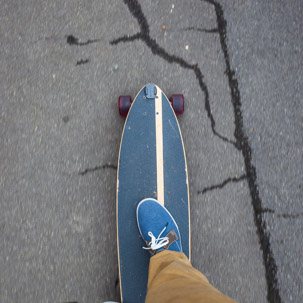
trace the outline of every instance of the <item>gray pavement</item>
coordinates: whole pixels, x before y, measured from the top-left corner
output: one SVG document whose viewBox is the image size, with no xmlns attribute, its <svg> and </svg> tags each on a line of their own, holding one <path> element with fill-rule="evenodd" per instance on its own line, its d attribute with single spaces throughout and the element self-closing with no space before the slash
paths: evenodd
<svg viewBox="0 0 303 303">
<path fill-rule="evenodd" d="M 241 4 L 234 0 L 232 6 L 229 0 L 224 2 L 224 8 L 230 21 L 228 26 L 229 48 L 232 59 L 232 64 L 236 70 L 241 96 L 244 127 L 252 148 L 252 160 L 257 172 L 257 182 L 263 207 L 262 213 L 270 238 L 273 255 L 276 262 L 279 293 L 283 302 L 301 302 L 303 295 L 303 257 L 302 252 L 303 208 L 302 204 L 303 192 L 302 180 L 303 170 L 302 158 L 303 135 L 303 112 L 302 108 L 303 82 L 303 38 L 302 34 L 303 22 L 302 18 L 303 6 L 302 1 L 295 1 L 288 3 L 281 1 L 247 1 Z M 240 13 L 242 18 L 236 18 Z"/>
<path fill-rule="evenodd" d="M 214 286 L 239 302 L 301 302 L 302 292 L 302 195 L 302 12 L 300 0 L 287 5 L 276 1 L 269 3 L 261 1 L 125 1 L 50 1 L 44 3 L 32 0 L 22 1 L 3 1 L 0 13 L 0 38 L 2 49 L 0 56 L 0 171 L 0 302 L 101 302 L 105 300 L 119 300 L 115 215 L 116 168 L 123 121 L 117 113 L 117 97 L 123 94 L 134 95 L 146 82 L 154 82 L 168 94 L 183 92 L 186 100 L 186 110 L 180 121 L 188 160 L 191 204 L 192 242 L 192 264 L 203 272 Z"/>
</svg>

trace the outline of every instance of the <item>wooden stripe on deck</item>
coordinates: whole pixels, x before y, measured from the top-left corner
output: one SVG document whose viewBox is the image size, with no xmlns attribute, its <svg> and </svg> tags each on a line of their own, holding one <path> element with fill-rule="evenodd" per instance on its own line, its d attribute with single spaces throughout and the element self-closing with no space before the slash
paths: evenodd
<svg viewBox="0 0 303 303">
<path fill-rule="evenodd" d="M 160 88 L 156 86 L 157 88 L 157 98 L 155 98 L 155 111 L 156 133 L 156 148 L 157 170 L 157 199 L 160 204 L 164 206 L 164 175 L 163 152 L 163 127 L 162 104 L 162 92 Z"/>
</svg>

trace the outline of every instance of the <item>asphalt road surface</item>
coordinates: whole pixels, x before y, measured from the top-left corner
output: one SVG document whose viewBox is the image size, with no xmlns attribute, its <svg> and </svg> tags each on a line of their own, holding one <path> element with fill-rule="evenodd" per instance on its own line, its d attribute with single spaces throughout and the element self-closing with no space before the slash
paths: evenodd
<svg viewBox="0 0 303 303">
<path fill-rule="evenodd" d="M 124 120 L 117 113 L 117 99 L 119 95 L 135 95 L 142 86 L 149 82 L 156 83 L 166 94 L 183 93 L 186 100 L 185 114 L 179 119 L 183 135 L 188 162 L 191 205 L 192 243 L 192 264 L 204 273 L 213 285 L 239 302 L 301 302 L 303 295 L 303 206 L 302 160 L 303 122 L 302 97 L 303 93 L 302 2 L 298 0 L 288 1 L 234 0 L 215 1 L 209 0 L 136 1 L 124 0 L 89 1 L 71 0 L 64 1 L 2 0 L 0 14 L 0 172 L 0 302 L 102 302 L 106 300 L 119 300 L 115 213 L 116 172 L 119 146 Z"/>
</svg>

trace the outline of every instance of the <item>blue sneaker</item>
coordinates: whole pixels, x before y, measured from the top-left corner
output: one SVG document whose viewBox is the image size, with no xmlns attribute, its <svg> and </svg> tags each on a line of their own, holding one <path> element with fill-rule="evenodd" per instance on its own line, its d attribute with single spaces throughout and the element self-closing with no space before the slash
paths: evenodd
<svg viewBox="0 0 303 303">
<path fill-rule="evenodd" d="M 140 233 L 147 246 L 142 248 L 148 250 L 153 255 L 167 249 L 173 251 L 182 252 L 181 238 L 178 227 L 174 219 L 167 209 L 163 206 L 156 200 L 151 198 L 148 198 L 143 200 L 138 204 L 136 213 L 137 215 L 137 222 Z"/>
</svg>

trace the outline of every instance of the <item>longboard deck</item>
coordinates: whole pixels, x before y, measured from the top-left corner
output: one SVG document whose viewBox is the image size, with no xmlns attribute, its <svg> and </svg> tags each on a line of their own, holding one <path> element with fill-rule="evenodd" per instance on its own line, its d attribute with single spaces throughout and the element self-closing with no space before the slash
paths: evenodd
<svg viewBox="0 0 303 303">
<path fill-rule="evenodd" d="M 125 303 L 137 303 L 144 302 L 146 295 L 150 254 L 141 248 L 144 244 L 139 232 L 136 219 L 136 207 L 143 198 L 155 198 L 171 212 L 177 223 L 180 231 L 183 251 L 190 260 L 190 215 L 187 167 L 183 141 L 179 125 L 174 112 L 167 98 L 160 88 L 156 86 L 156 94 L 153 99 L 148 93 L 145 85 L 137 95 L 133 102 L 126 119 L 122 135 L 118 164 L 117 179 L 117 232 L 118 254 L 121 301 Z M 153 87 L 149 84 L 148 88 Z"/>
</svg>

